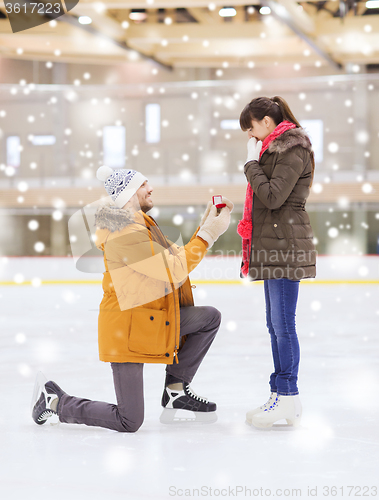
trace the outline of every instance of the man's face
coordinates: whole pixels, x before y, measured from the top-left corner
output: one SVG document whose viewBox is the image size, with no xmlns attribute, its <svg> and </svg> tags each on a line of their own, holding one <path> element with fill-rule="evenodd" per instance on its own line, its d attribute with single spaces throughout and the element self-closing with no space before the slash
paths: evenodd
<svg viewBox="0 0 379 500">
<path fill-rule="evenodd" d="M 140 208 L 144 213 L 148 212 L 154 205 L 151 196 L 153 189 L 148 183 L 148 181 L 145 181 L 137 191 L 136 194 Z"/>
</svg>

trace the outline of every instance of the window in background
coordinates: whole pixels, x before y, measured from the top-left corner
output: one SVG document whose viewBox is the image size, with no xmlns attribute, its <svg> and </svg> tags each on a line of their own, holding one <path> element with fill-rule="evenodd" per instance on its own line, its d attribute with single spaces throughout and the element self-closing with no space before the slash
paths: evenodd
<svg viewBox="0 0 379 500">
<path fill-rule="evenodd" d="M 145 120 L 146 142 L 149 143 L 156 143 L 160 142 L 161 129 L 160 106 L 159 104 L 147 104 L 145 110 Z"/>
<path fill-rule="evenodd" d="M 313 149 L 315 153 L 315 162 L 323 162 L 323 121 L 319 119 L 315 119 L 313 120 L 300 120 L 300 125 L 305 129 L 309 136 L 312 143 Z"/>
<path fill-rule="evenodd" d="M 103 129 L 103 164 L 112 168 L 124 168 L 125 164 L 126 140 L 126 134 L 124 126 L 104 126 Z"/>
<path fill-rule="evenodd" d="M 20 147 L 21 146 L 20 141 L 20 136 L 8 136 L 6 142 L 6 161 L 8 166 L 19 167 L 20 165 L 20 158 L 21 154 Z"/>
<path fill-rule="evenodd" d="M 52 145 L 56 143 L 56 137 L 53 135 L 33 135 L 31 139 L 31 142 L 33 145 L 40 146 Z"/>
</svg>

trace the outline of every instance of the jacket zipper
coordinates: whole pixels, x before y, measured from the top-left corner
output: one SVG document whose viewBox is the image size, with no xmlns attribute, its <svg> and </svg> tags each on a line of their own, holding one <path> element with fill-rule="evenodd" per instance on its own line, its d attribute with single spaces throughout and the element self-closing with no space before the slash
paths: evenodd
<svg viewBox="0 0 379 500">
<path fill-rule="evenodd" d="M 172 283 L 170 283 L 173 291 L 174 300 L 175 310 L 175 345 L 173 361 L 176 361 L 176 364 L 179 364 L 178 357 L 178 344 L 177 325 L 176 303 L 175 292 L 175 290 Z M 180 337 L 180 331 L 179 333 L 179 339 Z"/>
<path fill-rule="evenodd" d="M 170 280 L 170 284 L 172 291 L 174 300 L 175 316 L 175 345 L 173 357 L 173 361 L 176 361 L 177 364 L 179 364 L 178 357 L 178 346 L 179 340 L 178 342 L 177 325 L 176 303 L 175 290 L 173 283 Z M 171 273 L 166 259 L 164 255 L 163 256 L 164 262 L 167 270 L 171 277 Z M 165 240 L 165 238 L 162 232 L 154 220 L 155 225 L 159 230 Z M 180 331 L 179 333 L 179 339 L 180 337 Z M 148 232 L 151 234 L 151 231 Z"/>
<path fill-rule="evenodd" d="M 173 361 L 175 361 L 176 359 L 176 363 L 179 364 L 178 359 L 178 346 L 177 323 L 176 304 L 175 289 L 173 284 L 170 280 L 170 284 L 172 291 L 174 300 L 175 316 L 175 346 L 174 350 Z M 165 263 L 166 268 L 170 274 L 171 277 L 171 274 L 165 257 L 163 254 L 163 258 Z M 180 337 L 180 333 L 179 331 L 179 335 Z"/>
<path fill-rule="evenodd" d="M 170 283 L 174 299 L 175 315 L 175 345 L 173 357 L 173 361 L 176 360 L 176 363 L 179 364 L 178 357 L 178 343 L 177 326 L 177 322 L 176 305 L 175 290 L 172 282 L 170 280 Z M 164 238 L 164 236 L 158 225 L 155 220 L 151 217 L 149 217 L 153 220 L 154 224 L 158 229 L 162 235 Z M 145 226 L 148 230 L 150 236 L 150 241 L 152 241 L 151 231 L 149 225 L 148 227 L 145 222 Z M 166 268 L 170 273 L 169 269 L 165 256 L 163 254 L 163 258 L 165 263 Z M 179 340 L 180 338 L 180 331 L 179 333 Z M 171 277 L 171 272 L 170 275 Z"/>
</svg>

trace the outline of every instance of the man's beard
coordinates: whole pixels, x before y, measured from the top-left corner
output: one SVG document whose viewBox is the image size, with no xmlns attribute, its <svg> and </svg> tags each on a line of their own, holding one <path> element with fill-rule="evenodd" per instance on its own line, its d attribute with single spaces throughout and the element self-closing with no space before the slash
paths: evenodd
<svg viewBox="0 0 379 500">
<path fill-rule="evenodd" d="M 141 211 L 145 213 L 146 213 L 153 208 L 152 206 L 148 205 L 145 205 L 141 206 Z"/>
</svg>

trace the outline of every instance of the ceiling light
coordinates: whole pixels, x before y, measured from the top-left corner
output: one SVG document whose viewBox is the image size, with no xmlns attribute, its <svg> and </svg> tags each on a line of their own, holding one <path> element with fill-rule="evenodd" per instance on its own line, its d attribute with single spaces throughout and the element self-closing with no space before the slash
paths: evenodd
<svg viewBox="0 0 379 500">
<path fill-rule="evenodd" d="M 271 14 L 271 10 L 270 7 L 266 6 L 264 6 L 260 8 L 259 13 L 262 15 L 267 15 Z"/>
<path fill-rule="evenodd" d="M 106 5 L 105 7 L 104 3 L 100 2 L 96 2 L 94 5 L 94 9 L 99 13 L 103 13 L 106 9 Z"/>
<path fill-rule="evenodd" d="M 147 13 L 143 10 L 134 10 L 130 12 L 129 17 L 131 20 L 139 22 L 144 21 L 147 17 Z"/>
<path fill-rule="evenodd" d="M 379 9 L 379 0 L 368 0 L 366 3 L 366 8 L 369 9 Z"/>
<path fill-rule="evenodd" d="M 79 23 L 83 25 L 91 24 L 92 23 L 92 19 L 88 16 L 80 16 L 78 19 Z"/>
<path fill-rule="evenodd" d="M 236 9 L 232 7 L 224 7 L 219 11 L 219 15 L 222 17 L 232 17 L 236 15 Z"/>
</svg>

